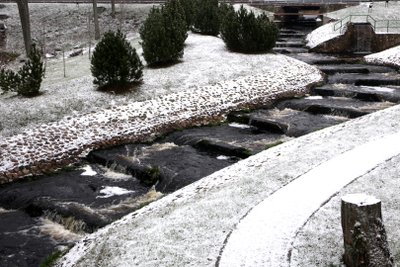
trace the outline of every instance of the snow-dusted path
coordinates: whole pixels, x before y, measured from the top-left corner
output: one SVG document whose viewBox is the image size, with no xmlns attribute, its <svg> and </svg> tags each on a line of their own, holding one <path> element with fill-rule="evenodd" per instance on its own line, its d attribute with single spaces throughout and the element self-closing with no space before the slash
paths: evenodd
<svg viewBox="0 0 400 267">
<path fill-rule="evenodd" d="M 223 267 L 244 266 L 269 266 L 280 267 L 289 266 L 289 258 L 292 241 L 298 231 L 312 214 L 316 211 L 344 186 L 375 168 L 379 164 L 395 156 L 400 154 L 400 146 L 395 145 L 400 139 L 400 132 L 362 145 L 335 157 L 323 163 L 276 192 L 252 209 L 249 213 L 232 232 L 223 251 L 219 266 Z"/>
</svg>

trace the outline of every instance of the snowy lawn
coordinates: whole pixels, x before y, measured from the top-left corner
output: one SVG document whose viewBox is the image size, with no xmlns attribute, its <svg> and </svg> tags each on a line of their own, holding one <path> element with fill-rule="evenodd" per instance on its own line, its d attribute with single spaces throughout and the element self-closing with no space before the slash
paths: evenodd
<svg viewBox="0 0 400 267">
<path fill-rule="evenodd" d="M 48 61 L 46 77 L 41 88 L 43 94 L 34 98 L 26 98 L 18 97 L 11 93 L 0 96 L 0 136 L 8 136 L 22 132 L 28 127 L 35 127 L 36 124 L 56 121 L 67 115 L 73 115 L 79 113 L 87 113 L 104 108 L 152 98 L 158 95 L 178 92 L 184 89 L 196 91 L 203 86 L 248 75 L 256 75 L 291 64 L 286 57 L 272 54 L 247 55 L 229 52 L 220 38 L 193 34 L 189 34 L 186 44 L 184 57 L 180 63 L 164 68 L 144 68 L 143 83 L 126 94 L 119 95 L 97 91 L 92 82 L 89 59 L 87 54 L 72 58 L 68 58 L 66 64 L 66 78 L 63 77 L 63 68 L 62 59 L 56 59 Z M 132 42 L 139 48 L 138 44 L 139 37 L 132 35 Z"/>
<path fill-rule="evenodd" d="M 387 21 L 390 20 L 390 24 L 389 33 L 400 33 L 400 3 L 397 1 L 390 1 L 388 7 L 385 7 L 385 2 L 374 2 L 373 7 L 370 11 L 368 10 L 369 2 L 362 3 L 359 5 L 350 7 L 325 14 L 326 17 L 339 21 L 343 19 L 343 27 L 349 20 L 348 16 L 352 15 L 351 22 L 366 22 L 367 16 L 371 17 L 377 21 L 376 26 L 376 33 L 387 33 Z M 324 42 L 334 38 L 346 32 L 344 27 L 341 31 L 340 23 L 336 22 L 330 22 L 318 28 L 312 32 L 306 37 L 307 45 L 308 47 L 313 48 Z M 370 23 L 373 20 L 369 19 Z"/>
</svg>

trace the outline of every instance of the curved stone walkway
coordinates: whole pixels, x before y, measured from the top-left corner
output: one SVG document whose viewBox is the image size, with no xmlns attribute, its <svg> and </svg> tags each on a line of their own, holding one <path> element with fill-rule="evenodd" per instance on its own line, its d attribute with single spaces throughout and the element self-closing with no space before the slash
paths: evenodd
<svg viewBox="0 0 400 267">
<path fill-rule="evenodd" d="M 289 266 L 289 257 L 292 247 L 292 242 L 298 230 L 305 224 L 309 217 L 342 188 L 354 180 L 370 171 L 383 162 L 395 156 L 400 154 L 400 146 L 395 145 L 400 139 L 400 132 L 374 141 L 369 142 L 337 156 L 323 163 L 276 192 L 252 209 L 249 213 L 232 232 L 223 251 L 219 266 L 223 267 L 244 266 L 266 266 L 283 267 Z"/>
<path fill-rule="evenodd" d="M 147 101 L 137 102 L 90 114 L 73 117 L 68 117 L 56 123 L 42 125 L 15 136 L 0 139 L 0 184 L 13 181 L 18 178 L 33 174 L 41 174 L 77 161 L 91 150 L 136 141 L 144 141 L 153 135 L 162 134 L 174 128 L 183 128 L 221 119 L 228 112 L 239 109 L 263 105 L 279 98 L 306 94 L 311 85 L 320 82 L 323 78 L 319 70 L 302 62 L 287 57 L 287 63 L 281 67 L 263 74 L 244 77 L 232 81 L 222 82 L 215 85 L 202 87 L 194 90 L 165 95 Z"/>
</svg>

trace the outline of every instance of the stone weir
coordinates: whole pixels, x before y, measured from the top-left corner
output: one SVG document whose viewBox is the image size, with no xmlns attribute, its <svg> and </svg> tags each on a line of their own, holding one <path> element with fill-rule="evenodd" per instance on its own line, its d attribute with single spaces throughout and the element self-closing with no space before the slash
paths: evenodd
<svg viewBox="0 0 400 267">
<path fill-rule="evenodd" d="M 262 74 L 243 77 L 233 80 L 199 88 L 161 96 L 154 99 L 141 102 L 136 102 L 80 116 L 66 117 L 58 122 L 42 125 L 18 135 L 0 139 L 0 184 L 12 182 L 23 177 L 48 173 L 64 166 L 78 162 L 92 150 L 133 142 L 144 141 L 177 128 L 184 128 L 208 123 L 212 121 L 220 121 L 229 112 L 246 108 L 256 108 L 280 99 L 303 95 L 309 92 L 310 87 L 323 81 L 323 74 L 316 68 L 291 58 L 284 58 L 290 63 Z"/>
</svg>

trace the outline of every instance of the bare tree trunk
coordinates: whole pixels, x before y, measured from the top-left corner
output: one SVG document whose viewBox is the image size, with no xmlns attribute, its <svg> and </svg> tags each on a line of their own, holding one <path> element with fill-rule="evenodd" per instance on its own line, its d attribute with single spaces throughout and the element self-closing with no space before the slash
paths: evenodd
<svg viewBox="0 0 400 267">
<path fill-rule="evenodd" d="M 98 18 L 97 1 L 98 0 L 93 0 L 93 9 L 94 21 L 95 37 L 94 35 L 95 39 L 95 40 L 99 40 L 100 38 L 100 34 Z"/>
<path fill-rule="evenodd" d="M 29 0 L 17 0 L 17 2 L 22 29 L 25 47 L 25 48 L 27 55 L 29 55 L 32 43 L 29 14 L 28 1 Z"/>
<path fill-rule="evenodd" d="M 381 201 L 373 197 L 363 194 L 352 194 L 342 197 L 342 203 L 341 210 L 345 252 L 343 259 L 347 267 L 394 267 L 393 259 L 390 254 L 385 229 L 382 220 L 381 205 Z"/>
<path fill-rule="evenodd" d="M 111 0 L 111 14 L 112 18 L 115 18 L 115 0 Z"/>
</svg>

